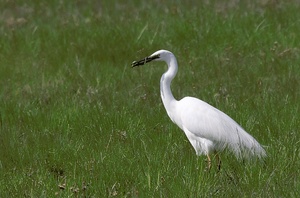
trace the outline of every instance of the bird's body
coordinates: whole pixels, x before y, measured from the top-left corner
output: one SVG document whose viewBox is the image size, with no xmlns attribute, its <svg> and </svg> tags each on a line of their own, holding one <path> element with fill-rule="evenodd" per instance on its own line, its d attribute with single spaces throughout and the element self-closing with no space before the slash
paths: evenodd
<svg viewBox="0 0 300 198">
<path fill-rule="evenodd" d="M 173 97 L 170 86 L 173 79 L 176 76 L 178 67 L 176 58 L 171 52 L 164 50 L 160 50 L 147 57 L 139 61 L 133 62 L 132 66 L 137 66 L 142 65 L 153 60 L 164 61 L 168 64 L 168 70 L 161 76 L 160 87 L 161 97 L 165 108 L 170 119 L 182 129 L 195 150 L 197 155 L 207 155 L 208 158 L 209 168 L 211 163 L 210 155 L 215 153 L 217 160 L 218 166 L 220 169 L 220 161 L 217 153 L 227 148 L 234 153 L 237 158 L 250 158 L 255 156 L 259 158 L 262 158 L 266 156 L 266 152 L 254 138 L 250 135 L 238 124 L 234 120 L 224 113 L 216 108 L 203 101 L 193 97 L 185 97 L 178 101 Z"/>
</svg>

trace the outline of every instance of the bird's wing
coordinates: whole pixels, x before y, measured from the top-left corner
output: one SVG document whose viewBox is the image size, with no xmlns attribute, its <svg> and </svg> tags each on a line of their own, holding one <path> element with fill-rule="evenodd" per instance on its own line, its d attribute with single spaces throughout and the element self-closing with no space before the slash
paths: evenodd
<svg viewBox="0 0 300 198">
<path fill-rule="evenodd" d="M 235 153 L 237 157 L 249 157 L 253 155 L 265 156 L 265 151 L 261 147 L 257 141 L 250 135 L 238 124 L 231 118 L 226 114 L 205 102 L 193 97 L 186 97 L 179 101 L 178 106 L 178 112 L 180 116 L 181 124 L 183 126 L 192 133 L 196 136 L 210 140 L 216 144 L 220 149 L 227 147 Z"/>
</svg>

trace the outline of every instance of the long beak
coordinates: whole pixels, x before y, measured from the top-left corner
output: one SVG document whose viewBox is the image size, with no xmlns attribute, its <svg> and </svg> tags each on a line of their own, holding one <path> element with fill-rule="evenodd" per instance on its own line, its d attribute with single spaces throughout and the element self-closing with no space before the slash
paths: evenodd
<svg viewBox="0 0 300 198">
<path fill-rule="evenodd" d="M 138 66 L 143 65 L 156 59 L 159 58 L 159 55 L 157 55 L 153 56 L 145 57 L 145 58 L 138 61 L 134 61 L 131 65 L 133 67 L 134 67 Z"/>
</svg>

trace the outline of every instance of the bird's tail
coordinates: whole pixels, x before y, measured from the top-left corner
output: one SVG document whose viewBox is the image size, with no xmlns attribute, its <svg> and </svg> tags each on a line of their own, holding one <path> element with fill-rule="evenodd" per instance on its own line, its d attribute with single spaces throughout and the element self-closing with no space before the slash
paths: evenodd
<svg viewBox="0 0 300 198">
<path fill-rule="evenodd" d="M 232 144 L 228 145 L 227 145 L 231 151 L 235 154 L 238 159 L 246 159 L 250 160 L 255 158 L 261 160 L 267 156 L 265 149 L 250 135 L 241 128 L 237 128 L 236 130 L 237 136 L 235 137 L 237 137 L 236 141 L 232 142 Z"/>
</svg>

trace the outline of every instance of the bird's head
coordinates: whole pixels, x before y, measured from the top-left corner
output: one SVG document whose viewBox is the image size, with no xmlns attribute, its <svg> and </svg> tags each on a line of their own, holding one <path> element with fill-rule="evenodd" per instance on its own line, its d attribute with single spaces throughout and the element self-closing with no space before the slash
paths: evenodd
<svg viewBox="0 0 300 198">
<path fill-rule="evenodd" d="M 138 61 L 134 61 L 132 64 L 132 67 L 134 67 L 146 64 L 147 63 L 153 61 L 166 61 L 173 55 L 170 51 L 164 50 L 161 50 L 157 51 L 151 55 L 142 59 Z"/>
</svg>

